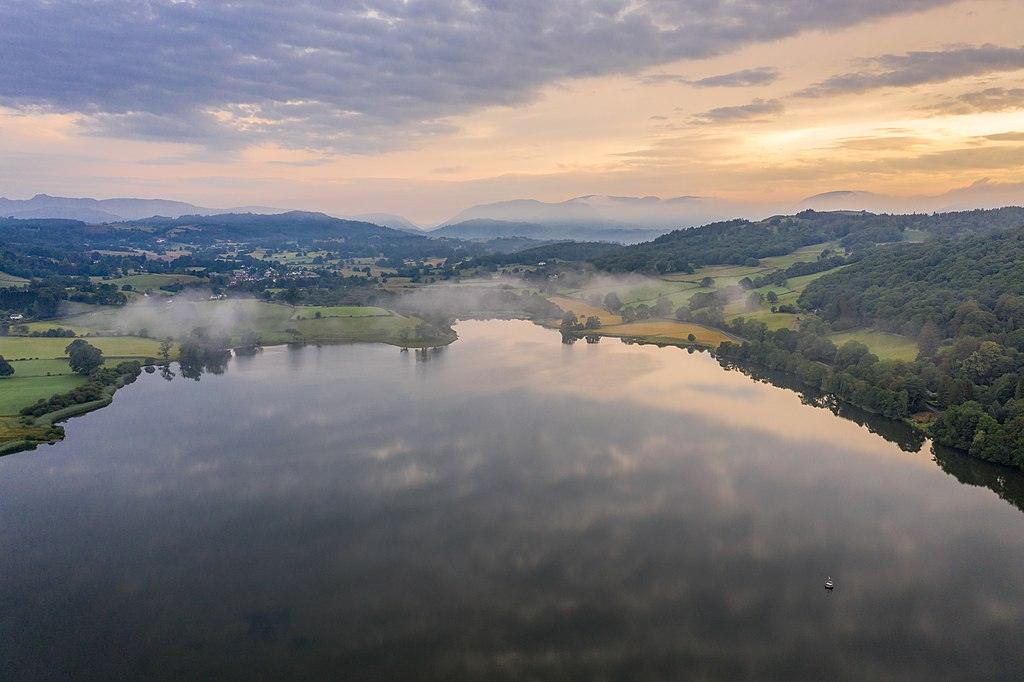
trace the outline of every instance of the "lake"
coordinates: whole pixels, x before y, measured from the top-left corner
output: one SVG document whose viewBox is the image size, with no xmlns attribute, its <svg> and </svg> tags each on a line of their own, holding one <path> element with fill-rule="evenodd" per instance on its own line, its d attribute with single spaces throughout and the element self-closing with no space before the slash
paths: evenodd
<svg viewBox="0 0 1024 682">
<path fill-rule="evenodd" d="M 65 442 L 0 459 L 0 676 L 4 679 L 276 679 L 654 679 L 704 678 L 901 679 L 1020 678 L 1024 604 L 1024 523 L 1021 475 L 943 451 L 868 417 L 845 419 L 788 390 L 724 369 L 708 354 L 603 340 L 564 346 L 556 332 L 518 321 L 467 321 L 456 326 L 461 339 L 441 351 L 404 353 L 385 345 L 275 347 L 195 381 L 146 374 L 116 395 L 113 406 L 69 421 Z M 833 593 L 822 588 L 827 575 L 837 582 Z"/>
</svg>

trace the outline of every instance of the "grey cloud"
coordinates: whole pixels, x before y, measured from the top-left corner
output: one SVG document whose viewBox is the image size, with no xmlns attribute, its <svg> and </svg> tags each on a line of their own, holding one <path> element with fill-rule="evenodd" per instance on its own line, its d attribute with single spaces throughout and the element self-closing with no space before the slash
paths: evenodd
<svg viewBox="0 0 1024 682">
<path fill-rule="evenodd" d="M 761 67 L 759 68 L 747 69 L 725 74 L 708 77 L 694 81 L 693 85 L 701 87 L 742 87 L 771 84 L 777 80 L 780 75 L 778 69 L 771 67 Z"/>
<path fill-rule="evenodd" d="M 944 82 L 960 78 L 1024 69 L 1024 47 L 1016 48 L 983 45 L 979 46 L 966 46 L 937 51 L 918 51 L 901 54 L 888 54 L 862 61 L 862 70 L 833 76 L 796 93 L 798 97 L 819 97 L 859 93 L 886 87 L 910 87 L 924 84 Z"/>
<path fill-rule="evenodd" d="M 701 123 L 725 123 L 757 119 L 778 114 L 784 111 L 784 106 L 780 100 L 776 99 L 767 100 L 758 98 L 745 105 L 726 106 L 714 108 L 696 115 L 693 121 Z"/>
<path fill-rule="evenodd" d="M 764 2 L 717 0 L 315 0 L 283 3 L 272 0 L 228 3 L 210 0 L 133 2 L 126 0 L 67 1 L 8 0 L 0 5 L 0 105 L 17 108 L 44 107 L 54 111 L 77 113 L 96 134 L 177 141 L 227 148 L 262 142 L 329 151 L 368 152 L 411 144 L 422 138 L 452 130 L 445 119 L 485 106 L 518 104 L 529 100 L 544 86 L 569 78 L 633 73 L 669 61 L 710 57 L 756 42 L 776 40 L 807 30 L 846 26 L 872 18 L 948 4 L 953 0 L 837 0 Z"/>
<path fill-rule="evenodd" d="M 1019 109 L 1024 109 L 1024 88 L 1009 88 L 994 87 L 978 91 L 968 92 L 953 98 L 948 98 L 926 108 L 936 113 L 943 114 L 947 113 L 958 114 L 1005 111 Z"/>
<path fill-rule="evenodd" d="M 682 75 L 665 73 L 653 74 L 642 77 L 640 81 L 646 84 L 677 83 L 698 87 L 745 87 L 770 84 L 776 81 L 780 75 L 778 69 L 771 67 L 759 67 L 697 79 L 690 79 Z"/>
</svg>

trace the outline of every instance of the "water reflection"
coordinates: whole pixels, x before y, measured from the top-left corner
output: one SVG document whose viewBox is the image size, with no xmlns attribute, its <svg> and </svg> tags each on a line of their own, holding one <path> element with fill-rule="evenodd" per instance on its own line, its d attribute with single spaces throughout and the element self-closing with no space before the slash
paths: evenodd
<svg viewBox="0 0 1024 682">
<path fill-rule="evenodd" d="M 708 355 L 614 343 L 560 345 L 559 334 L 514 321 L 460 324 L 460 341 L 425 363 L 392 347 L 366 345 L 266 349 L 258 358 L 232 360 L 223 375 L 169 383 L 147 375 L 117 395 L 112 407 L 69 422 L 67 440 L 56 446 L 0 459 L 0 671 L 5 678 L 272 678 L 419 679 L 940 678 L 1013 676 L 1024 591 L 1015 574 L 1024 557 L 1021 513 L 975 485 L 993 473 L 939 453 L 905 452 L 869 429 L 807 404 L 791 392 L 724 370 Z M 1001 493 L 1019 500 L 1020 478 L 1004 472 Z M 820 587 L 825 574 L 839 581 L 831 596 Z"/>
</svg>

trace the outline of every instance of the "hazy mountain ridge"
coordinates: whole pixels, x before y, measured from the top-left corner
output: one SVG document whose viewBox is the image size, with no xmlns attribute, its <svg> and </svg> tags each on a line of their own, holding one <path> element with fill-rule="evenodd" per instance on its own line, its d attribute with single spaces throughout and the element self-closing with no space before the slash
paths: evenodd
<svg viewBox="0 0 1024 682">
<path fill-rule="evenodd" d="M 518 199 L 468 207 L 441 225 L 457 224 L 476 219 L 484 219 L 531 223 L 553 227 L 572 228 L 579 227 L 627 229 L 675 228 L 691 226 L 718 216 L 722 210 L 717 200 L 703 197 L 686 196 L 664 199 L 654 196 L 635 197 L 596 195 L 586 195 L 559 202 L 546 202 L 534 199 Z"/>
<path fill-rule="evenodd" d="M 863 210 L 880 213 L 934 213 L 1024 205 L 1024 183 L 1002 183 L 983 180 L 936 195 L 897 196 L 853 189 L 832 190 L 809 196 L 797 202 L 741 202 L 713 197 L 685 195 L 665 199 L 655 196 L 582 195 L 564 201 L 548 202 L 527 198 L 476 205 L 463 210 L 431 231 L 402 216 L 386 212 L 349 213 L 336 211 L 329 214 L 341 219 L 368 222 L 410 233 L 480 239 L 498 236 L 521 236 L 549 240 L 577 239 L 634 242 L 650 239 L 660 233 L 735 218 L 754 220 L 806 210 Z M 40 194 L 25 200 L 0 198 L 0 216 L 22 218 L 57 218 L 79 220 L 92 224 L 127 221 L 157 216 L 176 218 L 187 215 L 212 215 L 234 213 L 266 215 L 287 213 L 286 209 L 258 206 L 214 209 L 176 200 L 125 198 L 100 199 L 63 197 Z M 490 234 L 459 235 L 445 229 L 479 219 L 521 224 L 516 233 L 497 230 Z M 620 235 L 594 233 L 601 230 L 621 231 Z M 632 230 L 649 232 L 642 236 L 625 233 Z"/>
<path fill-rule="evenodd" d="M 664 229 L 593 227 L 582 225 L 547 225 L 517 221 L 507 221 L 481 218 L 468 220 L 453 224 L 448 224 L 426 233 L 430 236 L 455 238 L 470 240 L 488 240 L 497 238 L 520 237 L 549 241 L 569 240 L 578 241 L 599 241 L 629 244 L 651 240 L 670 230 Z"/>
</svg>

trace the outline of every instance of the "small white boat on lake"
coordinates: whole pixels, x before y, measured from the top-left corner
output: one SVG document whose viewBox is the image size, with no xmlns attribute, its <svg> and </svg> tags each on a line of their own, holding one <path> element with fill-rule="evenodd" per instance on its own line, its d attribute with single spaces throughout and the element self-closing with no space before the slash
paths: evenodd
<svg viewBox="0 0 1024 682">
<path fill-rule="evenodd" d="M 825 589 L 830 591 L 834 589 L 835 585 L 833 580 L 829 575 L 826 579 L 824 585 Z"/>
</svg>

